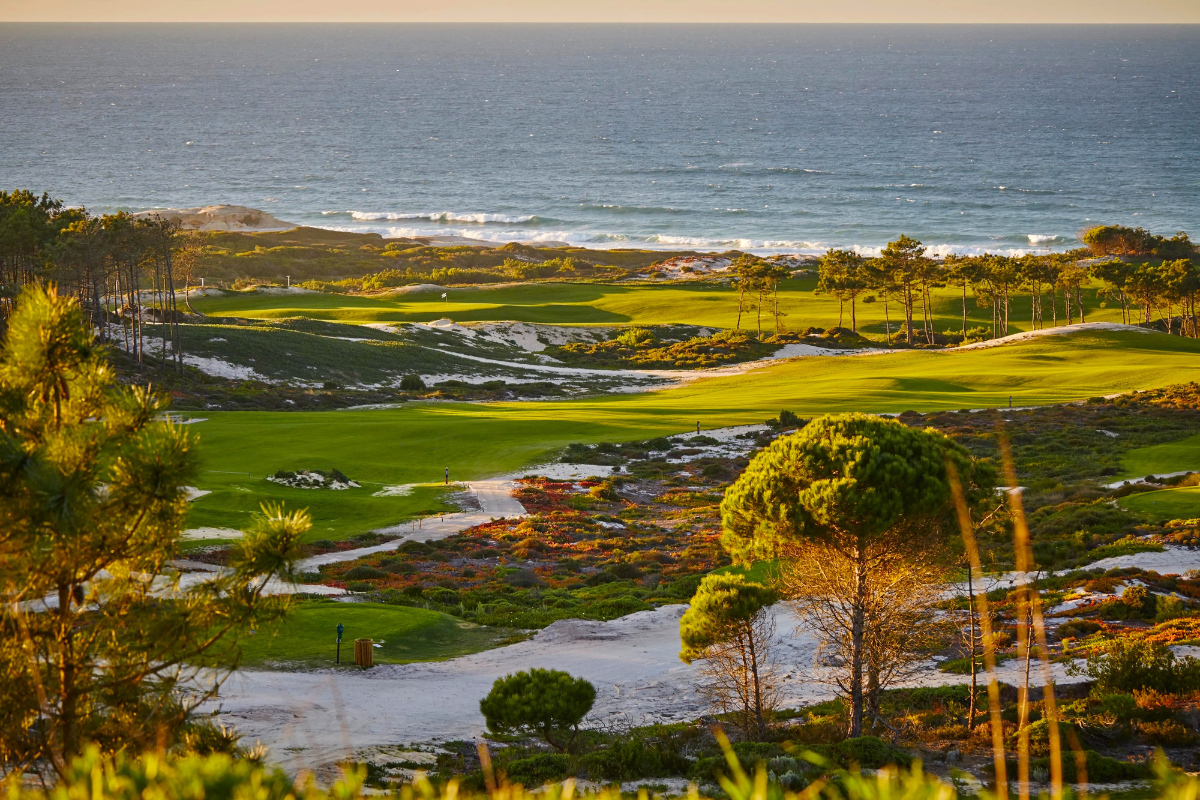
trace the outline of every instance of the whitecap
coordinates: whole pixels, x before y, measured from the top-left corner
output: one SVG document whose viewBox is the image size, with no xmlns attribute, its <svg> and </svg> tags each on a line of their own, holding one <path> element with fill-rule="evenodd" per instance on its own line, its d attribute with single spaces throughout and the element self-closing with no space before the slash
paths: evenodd
<svg viewBox="0 0 1200 800">
<path fill-rule="evenodd" d="M 353 211 L 349 213 L 353 219 L 363 221 L 386 221 L 427 220 L 432 222 L 484 224 L 492 223 L 509 224 L 521 224 L 536 221 L 535 215 L 509 215 L 498 213 L 460 213 L 451 211 L 410 213 Z"/>
</svg>

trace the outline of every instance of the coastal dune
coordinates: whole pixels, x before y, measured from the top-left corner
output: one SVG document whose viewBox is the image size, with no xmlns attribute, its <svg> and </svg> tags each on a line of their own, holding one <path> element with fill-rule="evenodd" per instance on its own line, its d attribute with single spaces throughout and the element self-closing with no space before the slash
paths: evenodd
<svg viewBox="0 0 1200 800">
<path fill-rule="evenodd" d="M 146 218 L 158 216 L 171 221 L 178 221 L 184 230 L 224 232 L 241 231 L 281 231 L 295 229 L 298 225 L 283 221 L 264 211 L 236 205 L 214 205 L 210 206 L 189 208 L 164 208 L 138 212 L 132 215 L 136 218 Z"/>
</svg>

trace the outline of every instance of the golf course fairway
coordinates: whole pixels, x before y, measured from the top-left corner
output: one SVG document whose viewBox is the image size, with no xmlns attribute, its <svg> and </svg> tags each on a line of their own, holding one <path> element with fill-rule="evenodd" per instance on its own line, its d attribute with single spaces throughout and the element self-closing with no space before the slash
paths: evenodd
<svg viewBox="0 0 1200 800">
<path fill-rule="evenodd" d="M 736 292 L 728 286 L 703 283 L 656 285 L 655 284 L 545 283 L 449 288 L 443 301 L 440 291 L 359 295 L 307 292 L 282 294 L 262 291 L 221 293 L 191 300 L 199 312 L 215 317 L 228 316 L 255 319 L 307 318 L 348 323 L 425 322 L 447 317 L 457 322 L 513 321 L 562 325 L 646 325 L 681 324 L 733 329 L 738 319 Z M 779 310 L 794 327 L 850 325 L 850 304 L 841 305 L 834 295 L 818 292 L 816 275 L 783 280 L 778 291 Z M 959 329 L 963 310 L 961 289 L 951 287 L 931 290 L 933 323 L 938 330 Z M 893 303 L 886 311 L 883 302 L 860 299 L 856 306 L 859 330 L 882 336 L 889 313 L 892 333 L 898 332 L 903 312 Z M 1086 286 L 1082 291 L 1088 321 L 1121 322 L 1120 307 L 1101 307 L 1097 286 Z M 1011 333 L 1025 330 L 1030 317 L 1030 297 L 1015 295 L 1010 308 Z M 967 302 L 968 328 L 991 326 L 991 312 L 972 301 Z M 742 328 L 756 328 L 756 317 L 746 313 L 741 320 Z M 763 326 L 774 331 L 774 319 L 764 310 Z"/>
<path fill-rule="evenodd" d="M 412 402 L 396 409 L 307 412 L 206 412 L 207 421 L 194 426 L 205 470 L 267 474 L 280 470 L 337 468 L 358 481 L 388 484 L 425 483 L 440 480 L 449 467 L 451 480 L 476 479 L 522 469 L 545 461 L 570 442 L 624 441 L 689 431 L 699 422 L 706 428 L 761 422 L 785 408 L 803 416 L 852 411 L 882 413 L 1002 407 L 1052 404 L 1200 379 L 1200 341 L 1156 333 L 1090 330 L 962 351 L 923 351 L 806 358 L 772 363 L 738 375 L 705 378 L 676 389 L 566 401 L 489 403 Z"/>
</svg>

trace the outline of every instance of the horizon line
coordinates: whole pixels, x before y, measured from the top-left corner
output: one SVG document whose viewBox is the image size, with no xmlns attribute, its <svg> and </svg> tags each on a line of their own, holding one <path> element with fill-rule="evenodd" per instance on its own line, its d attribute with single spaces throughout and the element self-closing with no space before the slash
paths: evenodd
<svg viewBox="0 0 1200 800">
<path fill-rule="evenodd" d="M 719 20 L 715 21 L 647 21 L 551 20 L 487 20 L 373 19 L 339 20 L 324 18 L 300 19 L 219 19 L 167 20 L 153 19 L 107 20 L 6 19 L 0 18 L 0 25 L 294 25 L 380 25 L 513 26 L 567 25 L 572 26 L 653 26 L 672 27 L 779 26 L 802 27 L 833 26 L 878 26 L 901 27 L 952 26 L 970 27 L 1017 26 L 1050 27 L 1200 27 L 1200 21 L 1034 21 L 1030 20 L 1014 21 L 844 21 L 840 20 L 808 21 Z"/>
</svg>

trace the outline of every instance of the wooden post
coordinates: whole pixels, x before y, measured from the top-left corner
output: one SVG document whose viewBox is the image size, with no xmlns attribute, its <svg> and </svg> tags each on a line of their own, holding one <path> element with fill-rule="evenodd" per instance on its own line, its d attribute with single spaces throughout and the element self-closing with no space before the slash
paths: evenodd
<svg viewBox="0 0 1200 800">
<path fill-rule="evenodd" d="M 354 640 L 354 661 L 357 666 L 364 668 L 368 668 L 373 666 L 373 640 L 369 638 L 363 638 Z"/>
</svg>

